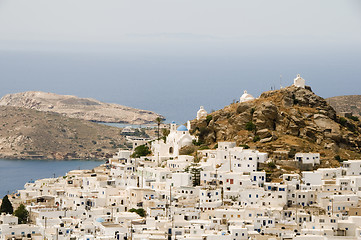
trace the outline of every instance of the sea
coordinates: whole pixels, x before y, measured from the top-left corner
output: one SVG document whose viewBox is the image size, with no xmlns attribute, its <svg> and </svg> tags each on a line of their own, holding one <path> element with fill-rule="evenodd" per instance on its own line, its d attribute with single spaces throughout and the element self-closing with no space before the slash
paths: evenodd
<svg viewBox="0 0 361 240">
<path fill-rule="evenodd" d="M 15 193 L 19 190 L 24 189 L 25 183 L 39 179 L 46 178 L 59 177 L 64 175 L 71 170 L 80 169 L 92 169 L 104 163 L 104 161 L 94 160 L 49 160 L 12 160 L 0 159 L 0 196 L 1 198 L 7 194 Z"/>
</svg>

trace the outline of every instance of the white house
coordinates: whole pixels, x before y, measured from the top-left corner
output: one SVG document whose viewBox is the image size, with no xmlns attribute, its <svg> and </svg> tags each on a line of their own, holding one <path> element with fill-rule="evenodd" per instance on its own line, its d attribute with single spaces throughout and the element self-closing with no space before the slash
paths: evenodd
<svg viewBox="0 0 361 240">
<path fill-rule="evenodd" d="M 202 188 L 201 190 L 200 188 L 199 194 L 200 208 L 203 210 L 207 210 L 214 209 L 222 205 L 221 193 L 221 189 L 219 188 Z"/>
<path fill-rule="evenodd" d="M 295 157 L 295 161 L 300 162 L 303 164 L 311 164 L 313 166 L 317 164 L 320 164 L 320 154 L 318 153 L 296 153 Z"/>
<path fill-rule="evenodd" d="M 351 176 L 361 175 L 361 160 L 347 160 L 349 161 L 345 161 L 341 164 L 343 164 L 343 167 L 346 173 L 346 175 Z"/>
</svg>

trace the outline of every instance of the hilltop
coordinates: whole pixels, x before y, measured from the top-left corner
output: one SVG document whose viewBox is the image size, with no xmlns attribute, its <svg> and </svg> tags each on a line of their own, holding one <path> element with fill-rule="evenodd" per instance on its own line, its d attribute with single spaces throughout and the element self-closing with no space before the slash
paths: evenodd
<svg viewBox="0 0 361 240">
<path fill-rule="evenodd" d="M 127 123 L 134 124 L 144 124 L 153 122 L 158 117 L 164 119 L 164 117 L 151 111 L 136 109 L 116 104 L 104 103 L 94 99 L 88 98 L 81 98 L 70 95 L 62 95 L 37 91 L 28 91 L 30 92 L 25 92 L 6 95 L 0 99 L 0 106 L 10 106 L 38 110 L 38 111 L 55 112 L 71 118 L 77 118 L 90 121 L 99 122 Z"/>
<path fill-rule="evenodd" d="M 23 108 L 4 106 L 0 106 L 0 158 L 15 159 L 29 159 L 33 158 L 42 159 L 105 159 L 113 155 L 116 151 L 118 147 L 123 147 L 126 143 L 124 137 L 120 135 L 120 129 L 100 124 L 78 119 L 69 118 L 56 113 L 48 112 L 44 112 Z"/>
<path fill-rule="evenodd" d="M 331 106 L 335 109 L 337 113 L 346 112 L 351 112 L 356 116 L 361 116 L 361 95 L 348 95 L 344 96 L 339 96 L 328 98 L 326 99 Z"/>
<path fill-rule="evenodd" d="M 361 126 L 360 122 L 338 116 L 333 108 L 322 98 L 313 93 L 309 87 L 302 88 L 291 86 L 280 90 L 269 91 L 264 93 L 258 98 L 252 101 L 241 103 L 234 103 L 210 114 L 204 119 L 192 121 L 192 133 L 198 136 L 199 140 L 198 144 L 205 145 L 213 147 L 217 141 L 236 141 L 238 145 L 246 145 L 269 153 L 271 157 L 277 158 L 280 152 L 286 152 L 291 159 L 296 152 L 317 152 L 321 153 L 322 158 L 329 160 L 322 163 L 339 165 L 335 158 L 348 159 L 354 159 L 361 156 Z"/>
</svg>

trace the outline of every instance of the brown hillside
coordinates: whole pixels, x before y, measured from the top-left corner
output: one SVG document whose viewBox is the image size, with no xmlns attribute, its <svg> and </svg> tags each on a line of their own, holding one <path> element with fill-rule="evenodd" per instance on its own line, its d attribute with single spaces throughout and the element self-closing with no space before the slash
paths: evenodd
<svg viewBox="0 0 361 240">
<path fill-rule="evenodd" d="M 52 159 L 103 159 L 108 157 L 115 153 L 118 147 L 124 146 L 125 142 L 124 137 L 120 135 L 120 129 L 82 120 L 69 118 L 56 113 L 44 112 L 22 108 L 0 106 L 0 158 L 21 159 L 37 158 Z"/>
<path fill-rule="evenodd" d="M 198 135 L 200 144 L 212 145 L 219 141 L 236 141 L 239 146 L 244 144 L 262 151 L 266 151 L 272 156 L 276 158 L 277 151 L 289 151 L 289 157 L 292 158 L 295 152 L 320 152 L 323 158 L 331 160 L 337 155 L 344 159 L 353 159 L 361 156 L 361 127 L 360 122 L 338 117 L 335 110 L 322 98 L 314 94 L 310 88 L 305 89 L 292 86 L 279 90 L 265 92 L 257 99 L 249 102 L 232 104 L 218 111 L 211 113 L 207 118 L 199 120 L 192 120 L 192 133 Z M 335 165 L 339 164 L 336 160 Z"/>
<path fill-rule="evenodd" d="M 351 112 L 356 116 L 361 116 L 361 95 L 349 95 L 345 96 L 339 96 L 328 98 L 326 99 L 331 106 L 338 112 L 336 113 L 347 112 Z"/>
</svg>

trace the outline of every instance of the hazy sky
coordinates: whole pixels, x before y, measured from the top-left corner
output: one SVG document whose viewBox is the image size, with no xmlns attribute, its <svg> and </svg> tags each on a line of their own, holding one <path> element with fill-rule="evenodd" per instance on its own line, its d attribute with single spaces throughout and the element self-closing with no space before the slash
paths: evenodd
<svg viewBox="0 0 361 240">
<path fill-rule="evenodd" d="M 234 0 L 221 1 L 207 0 L 66 0 L 0 0 L 0 95 L 29 90 L 38 90 L 96 98 L 103 101 L 112 102 L 156 111 L 171 119 L 183 121 L 193 117 L 200 104 L 208 110 L 221 108 L 240 96 L 245 88 L 256 96 L 274 86 L 279 87 L 281 73 L 283 85 L 290 85 L 297 72 L 301 74 L 316 93 L 324 97 L 351 94 L 361 94 L 361 1 L 357 0 L 254 0 L 250 1 Z"/>
</svg>

